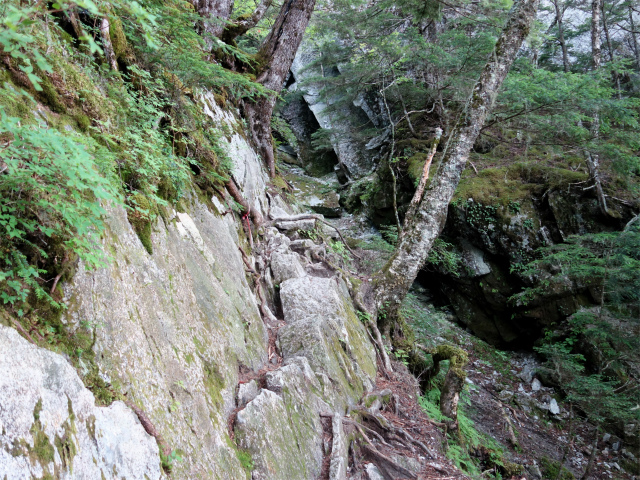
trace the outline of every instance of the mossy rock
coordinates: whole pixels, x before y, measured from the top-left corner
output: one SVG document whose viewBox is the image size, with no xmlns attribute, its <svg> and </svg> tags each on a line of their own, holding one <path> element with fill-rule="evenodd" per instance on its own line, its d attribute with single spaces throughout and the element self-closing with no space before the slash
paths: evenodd
<svg viewBox="0 0 640 480">
<path fill-rule="evenodd" d="M 551 459 L 545 456 L 540 459 L 540 464 L 542 473 L 544 479 L 554 480 L 558 478 L 560 480 L 575 480 L 575 476 L 567 469 L 564 467 L 561 468 L 560 462 Z M 559 477 L 558 477 L 559 471 L 560 473 Z"/>
<path fill-rule="evenodd" d="M 454 196 L 454 201 L 465 201 L 471 198 L 478 202 L 489 204 L 499 204 L 504 206 L 530 198 L 532 194 L 542 194 L 545 190 L 563 187 L 573 183 L 584 181 L 589 177 L 586 173 L 571 170 L 562 165 L 555 166 L 541 165 L 535 162 L 517 162 L 510 165 L 483 169 L 477 175 L 472 171 L 466 170 Z"/>
<path fill-rule="evenodd" d="M 143 194 L 138 192 L 128 197 L 127 202 L 131 208 L 128 211 L 128 218 L 131 224 L 143 245 L 149 254 L 153 254 L 153 248 L 151 239 L 152 223 L 158 214 L 157 204 L 153 201 Z"/>
</svg>

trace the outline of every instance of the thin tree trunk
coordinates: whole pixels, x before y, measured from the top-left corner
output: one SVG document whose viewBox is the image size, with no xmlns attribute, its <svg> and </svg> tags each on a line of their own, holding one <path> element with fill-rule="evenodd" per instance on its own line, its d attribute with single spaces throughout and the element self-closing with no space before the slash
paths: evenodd
<svg viewBox="0 0 640 480">
<path fill-rule="evenodd" d="M 376 277 L 374 285 L 375 305 L 378 315 L 378 322 L 384 333 L 390 332 L 390 322 L 396 319 L 399 307 L 427 257 L 432 245 L 444 226 L 448 207 L 467 162 L 470 151 L 493 105 L 496 96 L 524 40 L 528 34 L 537 10 L 537 0 L 520 0 L 514 4 L 507 23 L 476 84 L 468 101 L 458 127 L 450 137 L 451 144 L 441 163 L 441 174 L 435 178 L 431 188 L 427 190 L 414 215 L 405 218 L 402 238 L 390 260 Z"/>
<path fill-rule="evenodd" d="M 597 445 L 599 437 L 599 426 L 596 427 L 595 438 L 592 446 L 592 450 L 588 462 L 587 466 L 581 480 L 588 480 L 591 476 L 597 452 Z"/>
<path fill-rule="evenodd" d="M 558 26 L 558 40 L 560 44 L 562 52 L 563 63 L 563 67 L 565 72 L 569 72 L 569 65 L 568 54 L 564 34 L 563 21 L 564 9 L 561 9 L 559 2 L 559 0 L 553 0 L 554 5 L 555 9 L 556 18 L 556 22 Z"/>
<path fill-rule="evenodd" d="M 115 54 L 111 40 L 110 33 L 110 24 L 108 19 L 106 16 L 101 19 L 100 30 L 100 35 L 102 43 L 103 50 L 107 61 L 113 71 L 118 71 L 118 67 Z"/>
<path fill-rule="evenodd" d="M 633 10 L 630 5 L 628 10 L 629 18 L 632 42 L 635 55 L 636 59 L 636 67 L 640 72 L 640 49 L 637 40 L 635 30 L 636 32 L 633 16 Z"/>
<path fill-rule="evenodd" d="M 388 164 L 392 179 L 393 193 L 392 191 L 393 199 L 393 207 L 395 219 L 396 220 L 397 236 L 399 238 L 402 232 L 402 228 L 398 213 L 397 202 L 397 181 L 393 166 L 393 161 L 395 153 L 395 124 L 392 118 L 386 97 L 386 89 L 384 86 L 384 78 L 383 80 L 383 87 L 380 92 L 382 95 L 387 114 L 392 136 L 391 149 L 388 159 Z M 407 119 L 410 121 L 407 115 Z M 405 113 L 406 115 L 406 108 Z"/>
<path fill-rule="evenodd" d="M 592 53 L 592 64 L 594 72 L 600 69 L 601 63 L 601 31 L 600 27 L 601 7 L 601 0 L 592 0 L 592 20 L 591 31 Z M 585 152 L 587 166 L 591 177 L 594 182 L 596 190 L 599 208 L 604 216 L 609 216 L 606 200 L 599 174 L 599 156 L 587 150 Z M 596 109 L 593 116 L 591 131 L 594 138 L 598 138 L 599 134 L 599 114 Z"/>
<path fill-rule="evenodd" d="M 611 63 L 614 61 L 614 53 L 611 41 L 608 25 L 606 12 L 604 6 L 604 0 L 603 0 L 602 5 L 602 12 L 603 28 L 605 35 L 606 42 Z M 621 98 L 621 94 L 620 75 L 615 70 L 613 74 L 616 85 L 619 100 Z"/>
<path fill-rule="evenodd" d="M 221 39 L 226 43 L 230 43 L 239 36 L 242 35 L 255 26 L 264 16 L 271 5 L 273 0 L 262 0 L 252 15 L 239 18 L 227 25 L 224 29 L 221 35 Z"/>
<path fill-rule="evenodd" d="M 252 102 L 245 102 L 245 114 L 248 120 L 250 131 L 259 151 L 268 167 L 271 179 L 275 176 L 275 161 L 271 131 L 270 122 L 276 100 L 276 95 L 282 90 L 285 80 L 302 39 L 303 35 L 315 6 L 315 0 L 286 0 L 269 34 L 265 39 L 257 55 L 261 64 L 256 81 L 275 93 Z"/>
<path fill-rule="evenodd" d="M 234 3 L 234 0 L 191 0 L 198 14 L 203 18 L 201 28 L 201 32 L 216 37 L 220 37 L 224 29 L 227 22 L 231 15 Z M 210 48 L 212 43 L 210 38 L 207 42 Z"/>
<path fill-rule="evenodd" d="M 600 26 L 601 8 L 601 0 L 592 0 L 592 19 L 591 32 L 592 54 L 592 62 L 594 71 L 599 69 L 601 64 L 601 30 Z"/>
</svg>

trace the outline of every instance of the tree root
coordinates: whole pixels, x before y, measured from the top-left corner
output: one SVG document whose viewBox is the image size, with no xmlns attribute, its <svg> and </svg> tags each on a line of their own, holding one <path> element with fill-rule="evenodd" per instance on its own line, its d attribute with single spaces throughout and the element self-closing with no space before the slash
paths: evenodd
<svg viewBox="0 0 640 480">
<path fill-rule="evenodd" d="M 383 475 L 390 480 L 394 480 L 403 477 L 398 477 L 397 473 L 409 479 L 417 479 L 417 477 L 414 473 L 403 467 L 373 447 L 371 443 L 364 443 L 361 447 L 368 455 L 377 461 L 376 463 L 383 471 Z"/>
<path fill-rule="evenodd" d="M 395 437 L 397 442 L 415 452 L 414 446 L 422 450 L 428 456 L 433 459 L 437 458 L 436 453 L 429 448 L 422 442 L 415 439 L 401 427 L 396 426 L 389 422 L 386 418 L 379 414 L 370 412 L 370 411 L 363 408 L 357 408 L 351 412 L 373 422 L 381 430 L 386 433 L 388 437 Z M 361 424 L 357 424 L 364 428 L 370 429 Z M 349 420 L 350 423 L 358 423 L 352 420 Z M 383 444 L 388 445 L 384 440 Z M 381 434 L 375 434 L 379 436 Z"/>
<path fill-rule="evenodd" d="M 363 259 L 353 251 L 346 241 L 341 232 L 338 228 L 324 220 L 321 215 L 313 214 L 301 214 L 285 217 L 277 217 L 273 218 L 271 223 L 275 224 L 279 222 L 289 221 L 308 220 L 315 220 L 327 225 L 335 230 L 350 253 L 359 259 Z"/>
<path fill-rule="evenodd" d="M 254 277 L 256 288 L 256 292 L 260 301 L 260 309 L 264 320 L 267 325 L 271 324 L 276 325 L 278 324 L 278 320 L 268 307 L 261 284 L 261 275 L 252 267 L 248 257 L 242 248 L 239 245 L 238 248 L 242 255 L 243 261 L 248 270 Z"/>
<path fill-rule="evenodd" d="M 393 369 L 387 352 L 384 345 L 380 331 L 374 321 L 372 320 L 371 315 L 357 294 L 352 296 L 354 303 L 359 310 L 363 312 L 366 323 L 373 337 L 372 339 L 377 348 L 379 354 L 382 360 L 382 363 L 385 371 L 383 372 L 389 379 L 389 374 L 393 372 Z"/>
<path fill-rule="evenodd" d="M 131 402 L 125 400 L 125 404 L 132 409 L 137 416 L 141 424 L 145 430 L 150 436 L 154 437 L 162 454 L 166 456 L 170 455 L 171 449 L 166 441 L 158 431 L 143 410 L 138 407 Z"/>
<path fill-rule="evenodd" d="M 17 330 L 21 333 L 32 343 L 37 346 L 38 344 L 31 336 L 22 326 L 22 325 L 13 318 L 11 318 L 11 320 Z"/>
<path fill-rule="evenodd" d="M 259 211 L 251 208 L 248 202 L 240 192 L 234 179 L 232 177 L 226 182 L 225 186 L 227 190 L 231 196 L 243 209 L 243 213 L 246 213 L 250 215 L 254 223 L 257 227 L 261 226 L 264 222 L 263 218 Z"/>
</svg>

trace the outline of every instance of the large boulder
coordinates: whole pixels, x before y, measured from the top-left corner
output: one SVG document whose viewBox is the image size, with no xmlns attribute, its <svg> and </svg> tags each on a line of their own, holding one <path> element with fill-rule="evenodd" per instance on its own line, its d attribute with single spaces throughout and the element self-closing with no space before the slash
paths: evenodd
<svg viewBox="0 0 640 480">
<path fill-rule="evenodd" d="M 320 380 L 323 390 L 322 396 L 336 410 L 345 409 L 349 403 L 357 403 L 364 392 L 371 389 L 376 373 L 376 362 L 374 349 L 368 338 L 364 327 L 357 317 L 344 282 L 336 278 L 307 277 L 288 279 L 281 284 L 280 293 L 286 325 L 279 330 L 278 342 L 281 353 L 285 359 L 296 356 L 305 357 Z"/>
<path fill-rule="evenodd" d="M 97 407 L 92 393 L 85 388 L 74 368 L 60 355 L 33 345 L 23 338 L 13 329 L 0 325 L 0 478 L 7 480 L 29 478 L 93 479 L 106 478 L 119 478 L 148 480 L 161 478 L 159 451 L 155 439 L 146 433 L 133 411 L 119 400 L 108 407 Z"/>
<path fill-rule="evenodd" d="M 314 479 L 319 476 L 323 459 L 323 431 L 319 415 L 321 410 L 330 411 L 316 395 L 319 390 L 319 385 L 306 360 L 302 358 L 266 375 L 266 388 L 261 390 L 260 394 L 238 413 L 235 428 L 238 445 L 251 453 L 254 463 L 253 479 L 285 480 L 294 479 Z"/>
</svg>

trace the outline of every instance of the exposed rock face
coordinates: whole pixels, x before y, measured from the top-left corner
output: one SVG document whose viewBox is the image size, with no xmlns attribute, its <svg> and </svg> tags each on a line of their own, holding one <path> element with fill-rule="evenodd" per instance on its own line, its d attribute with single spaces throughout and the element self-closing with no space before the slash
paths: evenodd
<svg viewBox="0 0 640 480">
<path fill-rule="evenodd" d="M 93 394 L 85 388 L 74 368 L 60 355 L 32 345 L 13 329 L 0 325 L 0 433 L 0 479 L 40 478 L 44 477 L 95 479 L 103 478 L 160 479 L 160 457 L 155 439 L 147 434 L 131 409 L 121 402 L 116 402 L 108 407 L 96 407 Z"/>
<path fill-rule="evenodd" d="M 308 84 L 303 87 L 303 98 L 315 117 L 319 127 L 333 130 L 330 140 L 338 160 L 336 167 L 336 172 L 341 183 L 360 178 L 364 176 L 374 168 L 374 160 L 378 152 L 377 148 L 367 148 L 367 142 L 356 136 L 358 127 L 371 121 L 377 126 L 381 122 L 375 108 L 363 98 L 359 98 L 347 105 L 338 113 L 328 111 L 327 106 L 339 100 L 334 98 L 327 99 L 320 95 L 320 88 Z M 311 69 L 303 70 L 314 61 L 317 55 L 309 45 L 303 44 L 298 51 L 291 68 L 296 83 L 289 87 L 290 92 L 298 89 L 298 82 L 315 75 L 322 74 Z M 294 132 L 302 142 L 307 141 L 313 132 L 309 126 L 301 125 L 299 119 L 306 117 L 292 114 L 296 111 L 304 110 L 304 104 L 294 104 L 290 113 L 285 112 L 285 117 L 290 123 Z M 331 73 L 324 72 L 329 75 L 339 75 L 339 68 L 334 68 Z"/>
<path fill-rule="evenodd" d="M 254 266 L 264 275 L 268 290 L 275 294 L 274 276 L 280 289 L 286 324 L 274 326 L 263 320 L 238 247 L 244 248 L 253 262 L 241 222 L 226 212 L 225 199 L 198 200 L 194 194 L 181 201 L 179 210 L 165 209 L 154 223 L 150 237 L 152 254 L 143 246 L 122 208 L 110 208 L 101 248 L 110 255 L 107 266 L 89 272 L 80 264 L 74 277 L 63 288 L 68 309 L 62 317 L 71 336 L 80 329 L 90 329 L 95 340 L 91 348 L 99 379 L 109 388 L 143 411 L 167 445 L 183 459 L 173 462 L 171 476 L 177 479 L 317 479 L 325 457 L 331 454 L 332 478 L 344 478 L 347 456 L 345 439 L 327 452 L 320 415 L 334 416 L 339 424 L 347 406 L 356 403 L 373 384 L 376 373 L 375 353 L 363 326 L 357 318 L 344 283 L 340 279 L 310 277 L 308 272 L 331 276 L 326 268 L 313 269 L 310 251 L 322 255 L 318 245 L 299 242 L 294 253 L 291 240 L 274 228 L 266 229 L 261 246 L 268 254 Z M 152 479 L 163 477 L 156 441 L 147 434 L 130 408 L 120 401 L 99 409 L 81 381 L 94 373 L 81 361 L 77 371 L 61 356 L 31 345 L 12 329 L 0 327 L 0 478 L 42 477 L 45 472 L 65 478 L 103 478 Z M 265 198 L 267 178 L 260 160 L 240 134 L 233 134 L 226 145 L 235 163 L 234 178 L 251 205 L 267 216 L 269 209 L 282 218 L 290 209 L 278 198 Z M 216 121 L 231 124 L 236 119 L 205 98 L 205 109 Z M 306 226 L 292 220 L 278 225 L 290 233 Z M 252 372 L 253 380 L 241 381 L 241 373 Z M 235 417 L 234 438 L 228 433 Z M 279 345 L 275 352 L 270 337 Z"/>
<path fill-rule="evenodd" d="M 325 455 L 330 457 L 330 479 L 346 479 L 347 450 L 341 422 L 348 406 L 355 405 L 366 391 L 372 388 L 376 373 L 375 352 L 362 324 L 357 318 L 344 282 L 336 277 L 325 278 L 308 274 L 319 270 L 307 268 L 300 274 L 298 266 L 308 261 L 307 257 L 292 252 L 291 247 L 302 252 L 314 248 L 313 242 L 305 241 L 290 242 L 282 233 L 272 230 L 266 232 L 267 249 L 271 251 L 271 267 L 276 281 L 280 279 L 280 295 L 285 324 L 278 329 L 277 342 L 283 365 L 266 373 L 264 381 L 265 386 L 256 397 L 238 412 L 235 424 L 235 434 L 239 446 L 251 453 L 256 462 L 253 479 L 318 479 Z M 329 452 L 323 449 L 323 430 L 319 415 L 333 417 L 332 424 L 333 443 Z M 281 268 L 282 264 L 296 266 L 292 268 Z"/>
<path fill-rule="evenodd" d="M 508 300 L 524 287 L 532 284 L 533 278 L 523 273 L 523 266 L 533 259 L 537 248 L 565 240 L 570 235 L 604 231 L 624 227 L 624 221 L 602 219 L 595 198 L 591 198 L 588 193 L 565 186 L 561 189 L 550 189 L 513 199 L 506 204 L 495 196 L 493 204 L 486 198 L 461 197 L 449 207 L 449 213 L 443 235 L 446 240 L 454 244 L 462 262 L 456 277 L 438 270 L 422 274 L 420 279 L 427 285 L 443 294 L 454 309 L 458 318 L 478 336 L 496 345 L 525 343 L 537 338 L 542 328 L 562 320 L 582 306 L 598 301 L 585 286 L 575 284 L 568 279 L 552 282 L 546 290 L 546 294 L 523 304 Z M 628 206 L 611 204 L 620 210 L 622 219 L 629 217 Z M 482 177 L 468 180 L 467 185 L 482 181 Z"/>
<path fill-rule="evenodd" d="M 365 391 L 372 388 L 372 380 L 375 376 L 375 353 L 363 327 L 355 315 L 346 287 L 343 282 L 335 278 L 302 277 L 288 280 L 281 285 L 280 292 L 286 325 L 280 329 L 278 337 L 279 346 L 285 358 L 300 355 L 307 358 L 311 366 L 321 380 L 324 396 L 336 409 L 345 408 L 348 402 L 355 404 Z"/>
</svg>

